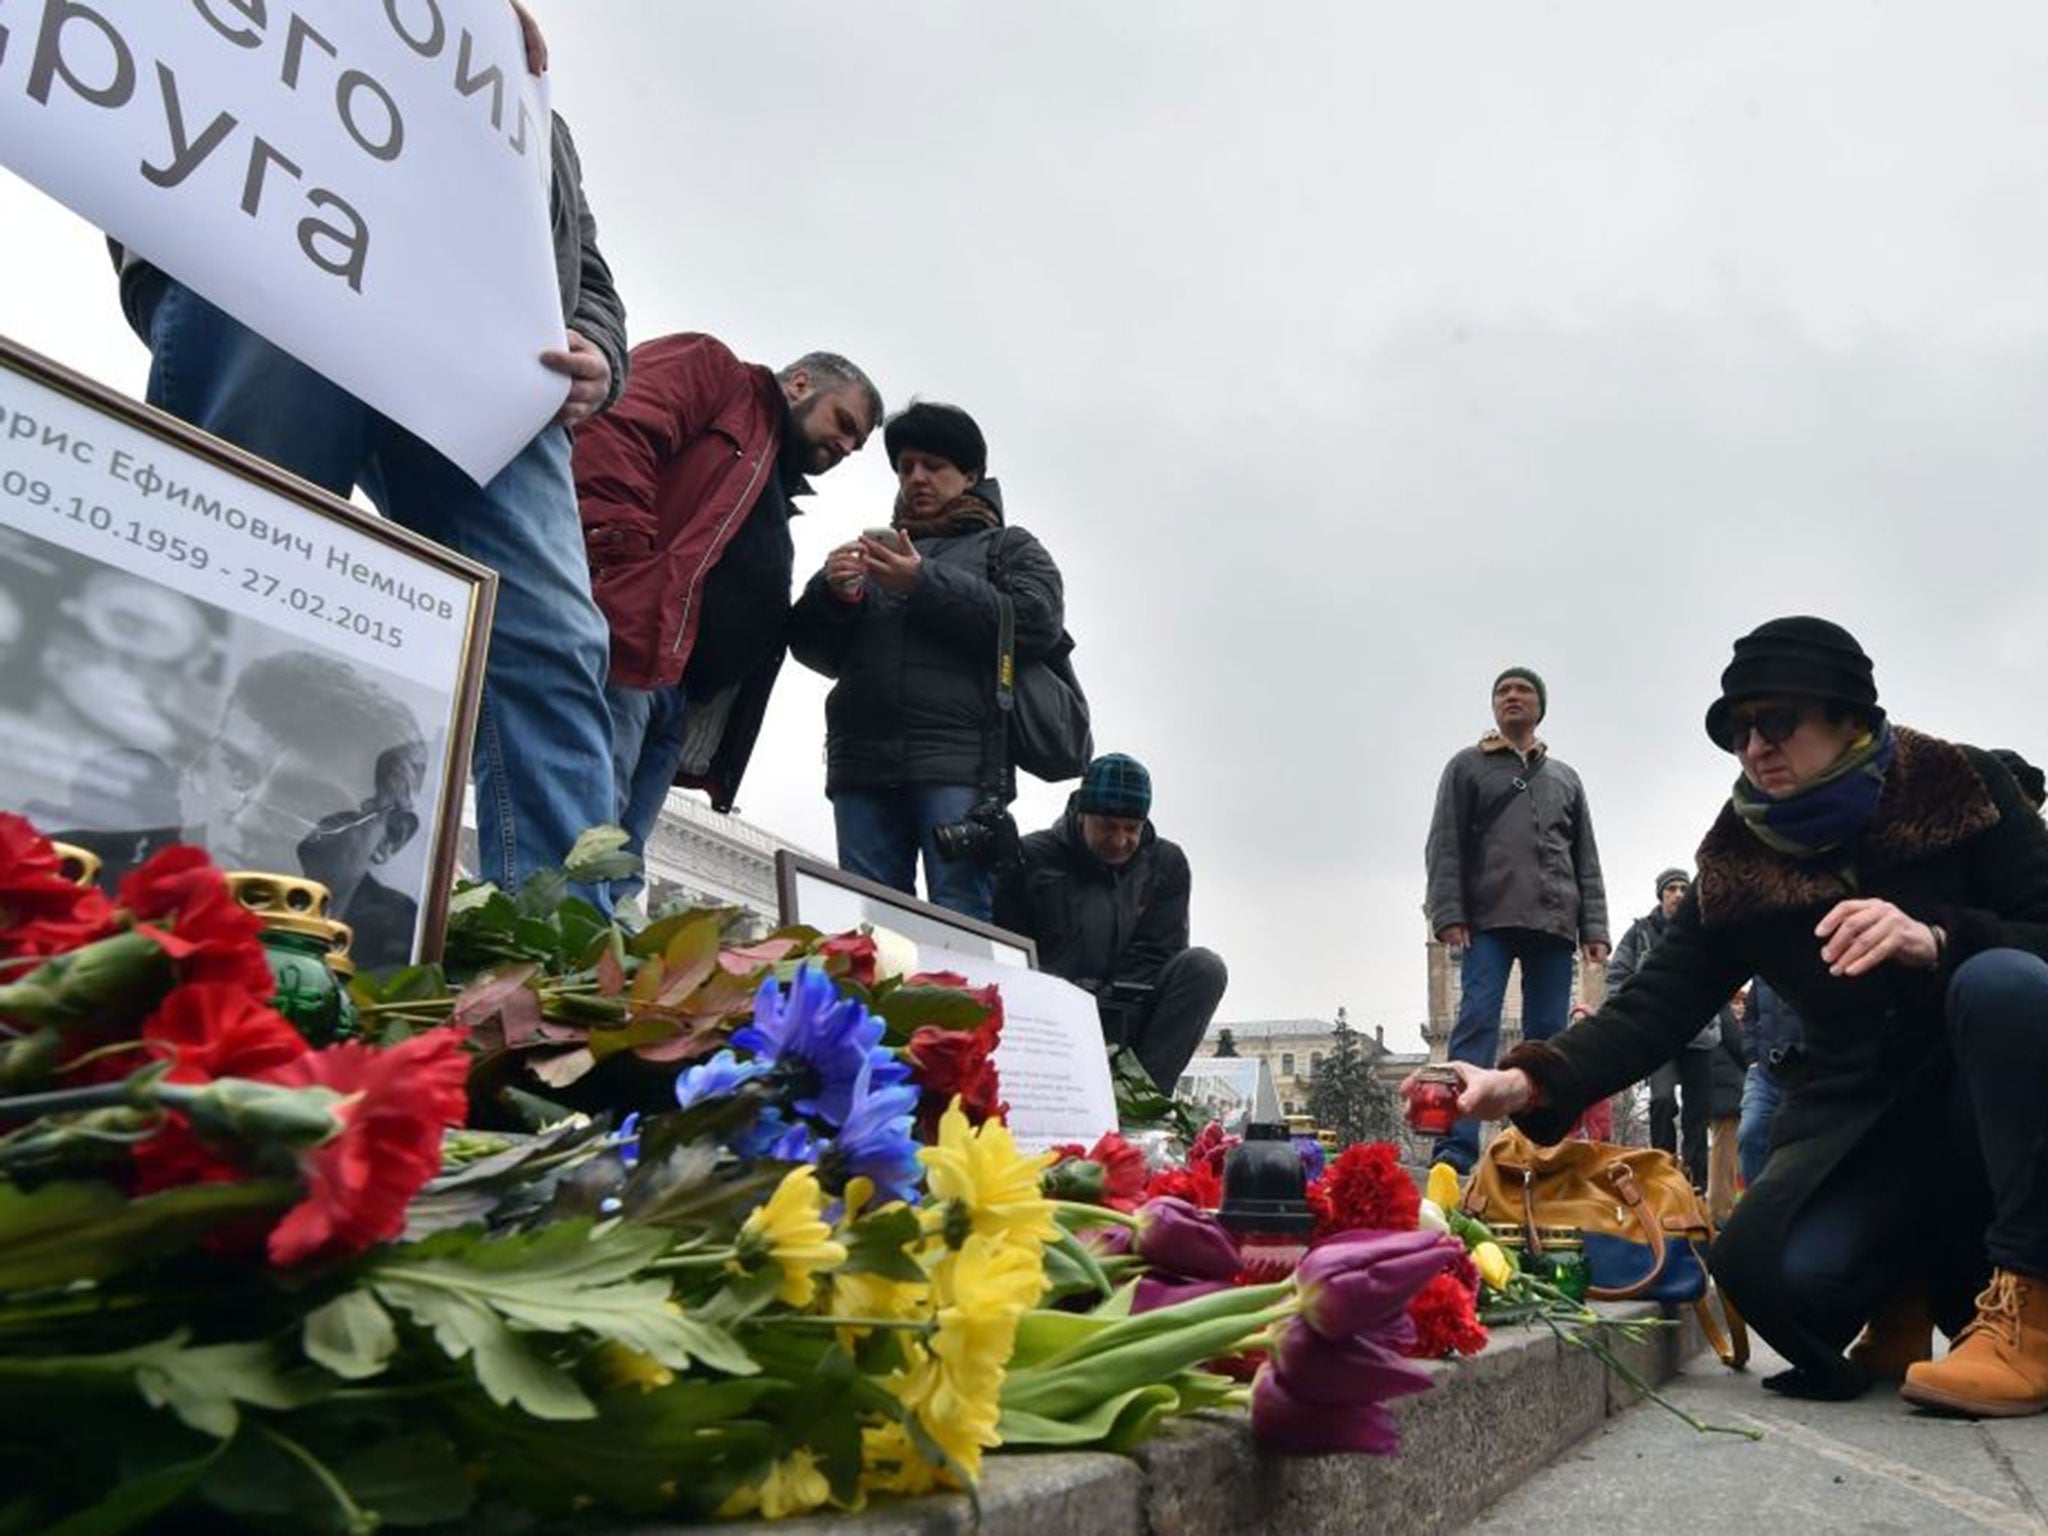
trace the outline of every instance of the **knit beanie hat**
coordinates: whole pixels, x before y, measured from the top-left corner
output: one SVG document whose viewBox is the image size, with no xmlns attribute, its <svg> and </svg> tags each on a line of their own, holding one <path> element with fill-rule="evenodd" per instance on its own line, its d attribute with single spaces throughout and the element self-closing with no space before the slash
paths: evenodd
<svg viewBox="0 0 2048 1536">
<path fill-rule="evenodd" d="M 985 473 L 987 457 L 985 437 L 971 416 L 956 406 L 919 400 L 888 420 L 884 428 L 885 449 L 893 471 L 903 449 L 914 449 L 941 457 L 964 473 L 978 477 Z"/>
<path fill-rule="evenodd" d="M 1075 806 L 1078 812 L 1123 819 L 1142 820 L 1148 816 L 1151 802 L 1151 783 L 1148 771 L 1134 758 L 1119 752 L 1096 757 L 1088 766 L 1075 795 Z"/>
<path fill-rule="evenodd" d="M 1536 691 L 1538 698 L 1538 723 L 1547 715 L 1547 687 L 1539 674 L 1526 667 L 1514 666 L 1506 669 L 1497 676 L 1490 691 L 1490 695 L 1498 690 L 1502 682 L 1510 678 L 1520 678 L 1528 682 Z"/>
<path fill-rule="evenodd" d="M 1706 731 L 1715 744 L 1725 746 L 1727 718 L 1732 706 L 1744 700 L 1771 697 L 1806 699 L 1850 707 L 1868 718 L 1873 726 L 1882 725 L 1886 713 L 1878 706 L 1872 661 L 1846 628 L 1813 616 L 1791 616 L 1768 621 L 1734 643 L 1732 659 L 1721 677 L 1721 695 L 1706 713 Z"/>
<path fill-rule="evenodd" d="M 1660 901 L 1665 890 L 1674 883 L 1690 886 L 1692 879 L 1686 870 L 1674 867 L 1665 870 L 1658 875 L 1656 885 L 1656 894 Z"/>
</svg>

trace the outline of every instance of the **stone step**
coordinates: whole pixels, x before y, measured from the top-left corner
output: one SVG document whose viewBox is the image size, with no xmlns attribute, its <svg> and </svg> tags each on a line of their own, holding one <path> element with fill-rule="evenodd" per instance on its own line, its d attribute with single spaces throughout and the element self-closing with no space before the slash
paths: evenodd
<svg viewBox="0 0 2048 1536">
<path fill-rule="evenodd" d="M 1352 1536 L 1365 1529 L 1419 1533 L 1453 1531 L 1637 1399 L 1591 1353 L 1562 1342 L 1541 1324 L 1500 1329 L 1479 1357 L 1429 1366 L 1438 1379 L 1433 1390 L 1394 1405 L 1404 1444 L 1399 1457 L 1339 1456 L 1287 1457 L 1260 1452 L 1243 1413 L 1208 1413 L 1181 1420 L 1129 1458 L 1099 1453 L 1001 1454 L 985 1462 L 978 1536 Z M 725 1530 L 787 1536 L 968 1536 L 977 1529 L 966 1497 L 951 1495 L 880 1504 L 861 1514 L 730 1524 Z M 1680 1325 L 1657 1329 L 1640 1345 L 1615 1340 L 1616 1352 L 1642 1379 L 1661 1385 L 1704 1347 L 1688 1309 Z M 620 1536 L 665 1536 L 684 1527 L 643 1523 Z M 1605 1307 L 1617 1316 L 1654 1318 L 1654 1304 Z"/>
</svg>

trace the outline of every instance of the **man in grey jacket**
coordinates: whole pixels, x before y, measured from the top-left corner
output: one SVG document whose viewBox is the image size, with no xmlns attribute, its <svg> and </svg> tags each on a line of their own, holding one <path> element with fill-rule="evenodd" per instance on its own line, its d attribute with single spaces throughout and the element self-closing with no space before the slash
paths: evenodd
<svg viewBox="0 0 2048 1536">
<path fill-rule="evenodd" d="M 496 570 L 500 583 L 472 759 L 483 875 L 505 886 L 564 860 L 582 830 L 615 820 L 610 717 L 603 690 L 610 632 L 592 597 L 570 461 L 569 427 L 610 405 L 626 378 L 625 318 L 582 191 L 580 165 L 565 123 L 552 120 L 551 225 L 564 317 L 564 344 L 541 359 L 571 381 L 563 410 L 491 481 L 480 487 L 434 449 L 136 255 L 116 248 L 123 310 L 153 355 L 147 398 L 159 407 L 344 497 L 359 485 L 384 515 Z M 534 73 L 545 68 L 545 49 L 529 15 L 516 4 Z"/>
<path fill-rule="evenodd" d="M 1496 728 L 1454 756 L 1442 773 L 1426 847 L 1427 909 L 1433 935 L 1461 958 L 1461 1002 L 1447 1053 L 1453 1059 L 1491 1068 L 1497 1054 L 1500 1017 L 1511 965 L 1521 963 L 1523 1038 L 1544 1041 L 1565 1027 L 1572 989 L 1574 949 L 1582 947 L 1587 965 L 1604 965 L 1610 952 L 1606 905 L 1595 839 L 1583 785 L 1574 770 L 1552 756 L 1535 731 L 1548 709 L 1543 679 L 1527 668 L 1510 667 L 1494 681 L 1492 700 Z M 1463 1121 L 1434 1148 L 1433 1157 L 1469 1172 L 1479 1151 L 1477 1122 Z"/>
</svg>

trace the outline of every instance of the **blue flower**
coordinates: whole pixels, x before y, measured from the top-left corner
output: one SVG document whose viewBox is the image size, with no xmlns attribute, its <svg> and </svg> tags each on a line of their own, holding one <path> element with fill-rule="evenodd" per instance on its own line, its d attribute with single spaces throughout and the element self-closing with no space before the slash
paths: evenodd
<svg viewBox="0 0 2048 1536">
<path fill-rule="evenodd" d="M 792 1090 L 788 1101 L 798 1113 L 841 1128 L 852 1112 L 856 1080 L 868 1072 L 871 1088 L 888 1088 L 908 1081 L 911 1068 L 881 1043 L 885 1026 L 857 1000 L 843 996 L 822 969 L 807 965 L 798 970 L 786 993 L 771 976 L 757 992 L 752 1024 L 734 1033 L 732 1045 L 755 1053 L 756 1065 L 771 1064 Z"/>
<path fill-rule="evenodd" d="M 675 1090 L 678 1107 L 688 1108 L 706 1100 L 730 1096 L 745 1084 L 767 1074 L 767 1065 L 760 1061 L 742 1063 L 731 1050 L 722 1050 L 707 1061 L 686 1070 L 676 1080 Z"/>
<path fill-rule="evenodd" d="M 612 1147 L 618 1154 L 624 1166 L 629 1170 L 636 1166 L 640 1159 L 641 1147 L 639 1122 L 641 1117 L 637 1110 L 628 1114 L 619 1125 L 612 1139 Z"/>
<path fill-rule="evenodd" d="M 865 1063 L 855 1078 L 848 1116 L 838 1133 L 819 1156 L 821 1176 L 827 1187 L 837 1193 L 852 1177 L 865 1176 L 875 1182 L 877 1203 L 893 1200 L 914 1201 L 921 1172 L 911 1125 L 920 1094 L 914 1085 L 875 1086 L 872 1063 Z"/>
</svg>

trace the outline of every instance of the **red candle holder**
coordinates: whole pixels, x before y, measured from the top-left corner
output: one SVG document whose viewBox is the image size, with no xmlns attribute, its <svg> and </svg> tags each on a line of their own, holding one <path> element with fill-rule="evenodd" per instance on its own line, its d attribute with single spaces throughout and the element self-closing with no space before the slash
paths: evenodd
<svg viewBox="0 0 2048 1536">
<path fill-rule="evenodd" d="M 1453 1132 L 1459 1118 L 1456 1102 L 1462 1085 L 1459 1075 L 1449 1067 L 1434 1066 L 1421 1068 L 1409 1091 L 1405 1108 L 1407 1125 L 1419 1135 L 1444 1136 Z"/>
</svg>

